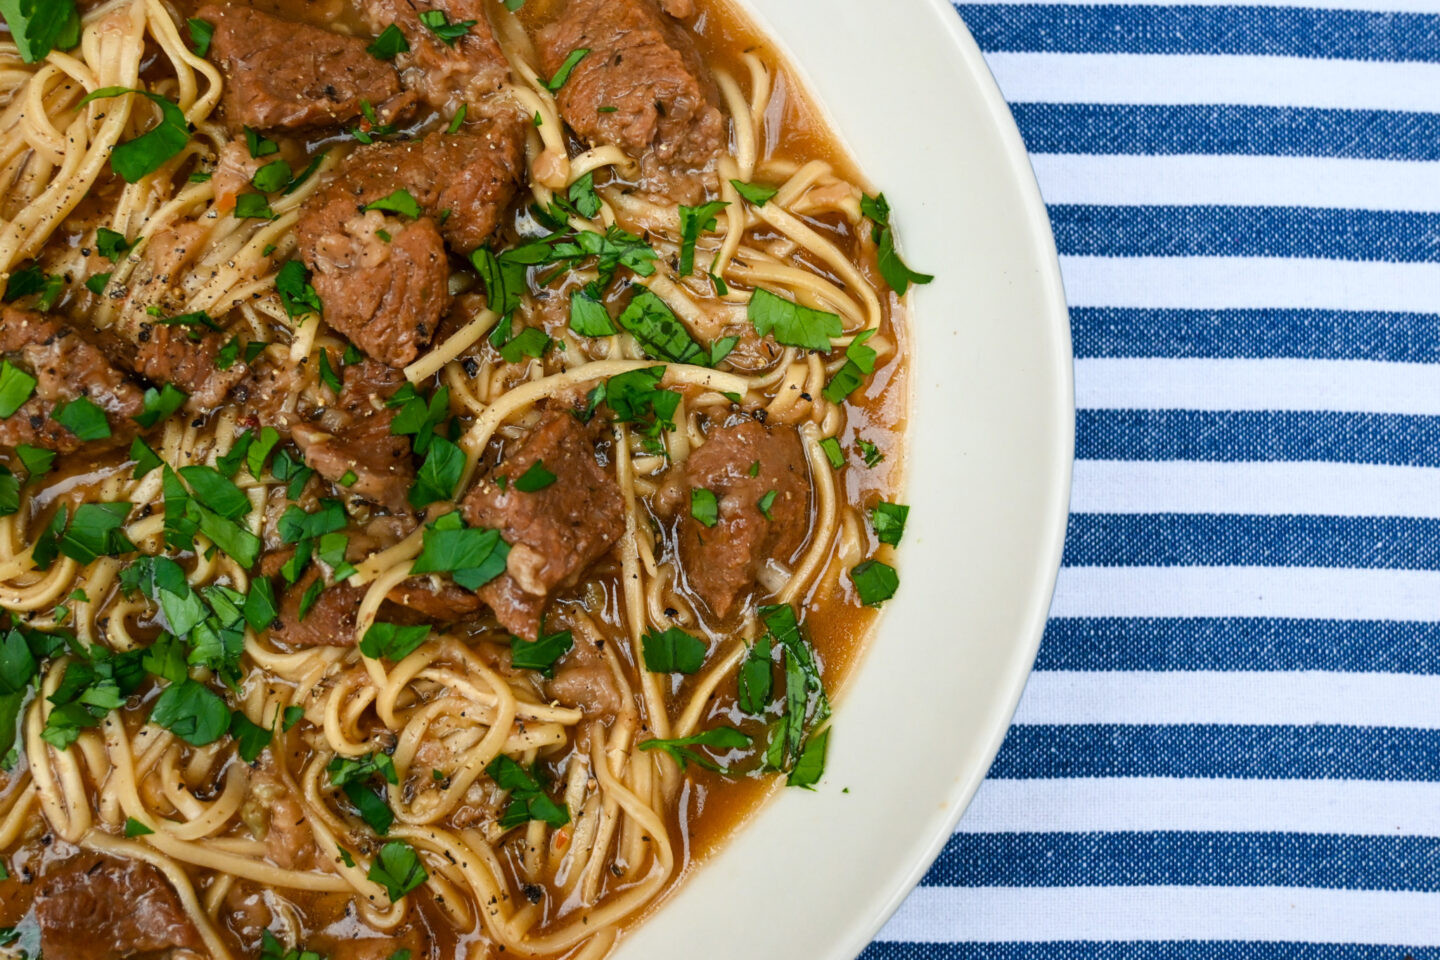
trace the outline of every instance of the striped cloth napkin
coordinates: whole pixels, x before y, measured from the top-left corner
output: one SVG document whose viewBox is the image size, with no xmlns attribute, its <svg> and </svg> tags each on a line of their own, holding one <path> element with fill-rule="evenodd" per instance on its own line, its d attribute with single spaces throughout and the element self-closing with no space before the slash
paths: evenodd
<svg viewBox="0 0 1440 960">
<path fill-rule="evenodd" d="M 1440 162 L 1440 2 L 1397 10 L 1413 0 L 1320 0 L 1307 6 L 969 4 L 958 7 L 1010 102 L 1049 207 L 1072 313 L 1078 412 L 1072 515 L 1051 620 L 1015 723 L 974 803 L 919 888 L 862 956 L 866 959 L 1148 960 L 1429 958 L 1440 944 Z"/>
</svg>

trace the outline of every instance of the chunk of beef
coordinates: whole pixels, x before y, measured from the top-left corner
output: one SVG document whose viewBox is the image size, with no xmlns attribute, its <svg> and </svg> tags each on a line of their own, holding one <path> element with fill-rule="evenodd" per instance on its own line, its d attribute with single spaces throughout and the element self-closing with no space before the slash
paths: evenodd
<svg viewBox="0 0 1440 960">
<path fill-rule="evenodd" d="M 445 623 L 461 620 L 479 611 L 484 605 L 478 596 L 452 582 L 423 576 L 409 577 L 387 593 L 387 601 L 404 607 L 427 620 Z"/>
<path fill-rule="evenodd" d="M 434 132 L 414 141 L 377 143 L 358 149 L 348 156 L 331 181 L 309 203 L 298 229 L 303 232 L 311 219 L 349 218 L 371 203 L 404 188 L 428 215 L 440 222 L 443 235 L 456 252 L 466 256 L 492 236 L 516 190 L 523 161 L 523 136 L 515 123 L 485 121 L 471 125 L 457 134 Z"/>
<path fill-rule="evenodd" d="M 187 408 L 193 412 L 209 412 L 219 406 L 233 387 L 246 377 L 247 367 L 238 360 L 225 370 L 220 370 L 215 362 L 228 337 L 212 331 L 193 339 L 187 329 L 168 325 L 145 325 L 139 335 L 140 343 L 131 362 L 136 373 L 157 384 L 171 383 L 188 394 Z"/>
<path fill-rule="evenodd" d="M 546 695 L 567 706 L 579 706 L 588 718 L 612 717 L 620 712 L 622 705 L 621 691 L 603 651 L 595 645 L 582 639 L 564 657 L 558 665 L 554 677 L 545 682 Z"/>
<path fill-rule="evenodd" d="M 291 435 L 309 465 L 326 479 L 336 483 L 353 471 L 356 480 L 348 487 L 353 494 L 397 512 L 406 510 L 407 494 L 416 477 L 408 437 L 391 435 L 391 425 L 397 412 L 384 404 L 405 381 L 397 371 L 371 359 L 346 367 L 339 399 L 317 422 L 295 424 Z"/>
<path fill-rule="evenodd" d="M 430 340 L 449 303 L 448 281 L 449 267 L 443 241 L 433 220 L 406 221 L 374 211 L 357 213 L 353 205 L 332 205 L 301 219 L 297 227 L 302 256 L 313 271 L 313 284 L 321 301 L 325 320 L 373 358 L 399 368 L 413 362 Z"/>
<path fill-rule="evenodd" d="M 372 104 L 381 122 L 390 122 L 407 112 L 415 97 L 402 89 L 395 67 L 367 53 L 365 39 L 342 35 L 315 26 L 283 20 L 245 6 L 208 5 L 196 14 L 215 25 L 210 56 L 220 64 L 226 76 L 224 100 L 226 117 L 234 126 L 246 125 L 265 130 L 312 130 L 341 125 L 362 116 L 362 100 Z"/>
<path fill-rule="evenodd" d="M 284 869 L 309 871 L 329 866 L 319 854 L 304 807 L 275 771 L 273 761 L 267 753 L 251 774 L 250 795 L 255 802 L 255 810 L 245 810 L 247 817 L 263 827 L 266 855 L 276 865 Z"/>
<path fill-rule="evenodd" d="M 570 0 L 561 17 L 538 33 L 537 44 L 545 70 L 552 76 L 575 49 L 590 51 L 574 68 L 557 96 L 561 113 L 573 131 L 593 146 L 612 142 L 640 163 L 641 189 L 683 203 L 694 203 L 704 197 L 706 185 L 714 182 L 714 166 L 728 138 L 717 89 L 707 73 L 693 39 L 650 0 Z"/>
<path fill-rule="evenodd" d="M 719 618 L 729 616 L 742 594 L 753 586 L 762 567 L 771 559 L 788 564 L 808 537 L 812 492 L 808 465 L 799 433 L 791 426 L 768 429 L 752 419 L 718 429 L 673 474 L 656 505 L 661 512 L 681 515 L 677 530 L 679 556 L 687 584 Z M 705 488 L 717 496 L 720 517 L 714 527 L 705 527 L 688 511 L 692 489 Z M 773 492 L 767 513 L 759 504 Z"/>
<path fill-rule="evenodd" d="M 533 639 L 538 635 L 541 615 L 552 592 L 575 584 L 588 567 L 608 551 L 624 532 L 624 510 L 621 492 L 612 472 L 599 464 L 590 431 L 565 410 L 547 412 L 517 450 L 475 483 L 461 504 L 468 524 L 496 529 L 510 546 L 506 572 L 477 591 L 493 610 L 500 623 L 517 635 Z M 538 462 L 557 479 L 550 485 L 532 492 L 517 490 L 513 482 Z M 495 481 L 501 475 L 509 478 L 503 489 Z"/>
<path fill-rule="evenodd" d="M 121 960 L 132 957 L 158 955 L 173 949 L 203 950 L 203 942 L 187 916 L 177 894 L 159 870 L 144 861 L 124 860 L 103 854 L 87 852 L 49 866 L 39 882 L 35 898 L 35 913 L 40 929 L 41 951 L 45 956 L 73 960 Z"/>
<path fill-rule="evenodd" d="M 406 37 L 411 50 L 399 54 L 395 61 L 404 85 L 434 110 L 451 117 L 463 103 L 472 115 L 488 114 L 491 96 L 503 88 L 509 77 L 509 65 L 492 32 L 480 0 L 359 0 L 358 6 L 368 25 L 378 34 L 393 22 Z M 475 21 L 465 34 L 451 46 L 419 21 L 419 14 L 432 10 L 443 12 L 450 24 Z"/>
<path fill-rule="evenodd" d="M 37 379 L 34 395 L 11 416 L 0 420 L 0 445 L 13 446 L 23 443 L 63 452 L 75 450 L 82 444 L 78 437 L 50 417 L 56 405 L 85 396 L 104 411 L 113 435 L 121 436 L 136 428 L 131 418 L 143 409 L 143 394 L 140 388 L 108 359 L 106 351 L 74 327 L 48 316 L 6 306 L 0 316 L 0 353 Z"/>
<path fill-rule="evenodd" d="M 305 593 L 320 577 L 320 570 L 312 564 L 282 595 L 278 617 L 269 630 L 270 638 L 290 649 L 318 646 L 348 646 L 354 644 L 357 612 L 366 590 L 343 582 L 322 589 L 304 617 L 300 617 L 300 609 Z M 278 553 L 279 562 L 272 565 L 276 571 L 289 557 L 289 550 Z M 262 561 L 262 573 L 273 564 L 266 561 L 278 555 L 267 555 Z"/>
</svg>

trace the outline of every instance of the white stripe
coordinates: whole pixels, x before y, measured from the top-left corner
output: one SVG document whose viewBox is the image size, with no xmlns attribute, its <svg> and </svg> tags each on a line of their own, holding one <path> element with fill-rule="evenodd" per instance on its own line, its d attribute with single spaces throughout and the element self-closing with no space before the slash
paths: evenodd
<svg viewBox="0 0 1440 960">
<path fill-rule="evenodd" d="M 1320 208 L 1440 212 L 1440 163 L 1323 157 L 1219 155 L 1133 155 L 1031 154 L 1031 159 L 1044 199 L 1050 204 L 1302 206 Z"/>
<path fill-rule="evenodd" d="M 1036 671 L 1031 676 L 1013 722 L 1019 724 L 1197 724 L 1286 725 L 1325 724 L 1366 727 L 1440 728 L 1440 676 L 1400 674 L 1305 671 L 1269 672 L 1229 671 Z"/>
<path fill-rule="evenodd" d="M 1235 566 L 1231 567 L 1064 567 L 1059 574 L 1050 616 L 1081 617 L 1271 617 L 1440 621 L 1440 572 L 1428 571 Z"/>
<path fill-rule="evenodd" d="M 1440 310 L 1440 264 L 1334 260 L 1330 259 L 1244 257 L 1110 257 L 1065 255 L 1060 258 L 1068 300 L 1072 307 L 1091 306 L 1192 309 L 1199 308 L 1295 308 L 1429 312 Z"/>
<path fill-rule="evenodd" d="M 1269 0 L 1263 6 L 1284 8 L 1295 7 L 1332 10 L 1353 10 L 1377 12 L 1407 12 L 1427 14 L 1440 13 L 1440 6 L 1433 0 Z M 1179 6 L 1232 6 L 1236 0 L 1154 0 L 1138 6 L 1156 7 Z M 1087 0 L 1095 5 L 1135 5 L 1132 0 Z M 1021 5 L 1052 5 L 1057 0 L 1016 0 Z M 1013 0 L 986 0 L 987 3 L 1008 4 Z"/>
<path fill-rule="evenodd" d="M 1228 780 L 1204 778 L 1062 778 L 984 781 L 956 831 L 978 833 L 1052 831 L 1056 832 L 1179 831 L 1285 832 L 1385 836 L 1440 836 L 1440 783 L 1315 780 Z"/>
<path fill-rule="evenodd" d="M 1440 468 L 1317 462 L 1279 462 L 1219 463 L 1179 461 L 1115 461 L 1079 460 L 1074 464 L 1071 509 L 1075 513 L 1200 513 L 1274 515 L 1386 516 L 1440 518 Z"/>
<path fill-rule="evenodd" d="M 1440 415 L 1440 364 L 1404 363 L 1348 360 L 1146 358 L 1088 358 L 1075 361 L 1076 406 L 1080 409 L 1129 409 L 1331 411 Z"/>
<path fill-rule="evenodd" d="M 1008 102 L 1160 104 L 1222 104 L 1432 112 L 1440 109 L 1440 64 L 1406 61 L 1397 62 L 1240 55 L 1194 55 L 1114 53 L 992 52 L 985 58 Z"/>
<path fill-rule="evenodd" d="M 1440 894 L 1429 893 L 1281 888 L 1171 887 L 957 888 L 921 887 L 909 897 L 878 936 L 879 940 L 925 942 L 1030 942 L 1064 940 L 1220 940 L 1386 944 L 1440 944 Z"/>
</svg>

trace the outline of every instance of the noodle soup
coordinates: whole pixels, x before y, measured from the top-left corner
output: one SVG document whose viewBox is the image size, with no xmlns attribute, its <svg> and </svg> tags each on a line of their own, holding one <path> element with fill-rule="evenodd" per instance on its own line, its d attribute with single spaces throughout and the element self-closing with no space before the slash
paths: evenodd
<svg viewBox="0 0 1440 960">
<path fill-rule="evenodd" d="M 694 0 L 262 0 L 222 3 L 111 0 L 17 17 L 0 52 L 0 267 L 6 271 L 0 350 L 0 956 L 367 958 L 602 957 L 775 788 L 822 788 L 831 704 L 897 578 L 892 565 L 908 513 L 899 500 L 906 390 L 904 291 L 926 281 L 896 254 L 888 207 L 863 181 L 771 43 L 730 7 Z"/>
</svg>

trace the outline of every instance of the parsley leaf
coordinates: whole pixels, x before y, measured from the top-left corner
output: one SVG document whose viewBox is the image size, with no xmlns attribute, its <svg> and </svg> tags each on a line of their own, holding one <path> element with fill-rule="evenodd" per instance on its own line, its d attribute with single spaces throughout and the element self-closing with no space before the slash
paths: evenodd
<svg viewBox="0 0 1440 960">
<path fill-rule="evenodd" d="M 832 403 L 840 403 L 863 383 L 864 377 L 874 372 L 877 354 L 875 350 L 864 344 L 874 333 L 875 329 L 867 329 L 857 334 L 846 350 L 846 362 L 824 389 L 823 396 Z"/>
<path fill-rule="evenodd" d="M 112 262 L 118 262 L 135 245 L 128 242 L 124 234 L 101 226 L 97 231 L 96 246 L 101 255 Z"/>
<path fill-rule="evenodd" d="M 808 349 L 826 351 L 831 350 L 831 338 L 840 336 L 844 333 L 840 317 L 836 314 L 812 309 L 778 296 L 758 287 L 753 293 L 748 309 L 748 315 L 756 330 L 762 337 L 774 331 L 775 340 L 782 344 Z"/>
<path fill-rule="evenodd" d="M 502 358 L 508 363 L 519 363 L 522 357 L 539 358 L 548 350 L 553 341 L 544 331 L 537 328 L 528 327 L 499 347 Z"/>
<path fill-rule="evenodd" d="M 293 544 L 305 539 L 314 539 L 344 529 L 348 521 L 341 501 L 327 498 L 320 500 L 318 511 L 311 513 L 294 504 L 290 505 L 281 516 L 277 529 L 284 543 Z"/>
<path fill-rule="evenodd" d="M 181 683 L 169 685 L 156 700 L 149 719 L 194 746 L 204 746 L 216 741 L 229 730 L 230 712 L 223 699 L 202 684 L 192 679 L 186 679 Z"/>
<path fill-rule="evenodd" d="M 558 91 L 567 81 L 575 66 L 589 54 L 590 50 L 586 48 L 579 48 L 571 51 L 554 75 L 546 84 L 547 89 L 553 93 Z"/>
<path fill-rule="evenodd" d="M 709 352 L 693 339 L 688 331 L 661 298 L 648 289 L 640 289 L 617 319 L 618 324 L 633 335 L 647 356 L 672 362 L 706 366 L 709 362 Z"/>
<path fill-rule="evenodd" d="M 773 686 L 772 647 L 768 636 L 763 636 L 755 642 L 738 672 L 738 705 L 743 712 L 753 715 L 761 715 L 767 709 Z"/>
<path fill-rule="evenodd" d="M 570 185 L 567 191 L 567 198 L 579 213 L 586 218 L 593 218 L 598 215 L 602 207 L 601 201 L 595 190 L 593 180 L 593 171 L 578 179 Z"/>
<path fill-rule="evenodd" d="M 705 527 L 714 527 L 718 522 L 719 515 L 718 506 L 718 499 L 712 491 L 702 488 L 692 488 L 691 493 L 690 515 Z"/>
<path fill-rule="evenodd" d="M 745 200 L 756 206 L 763 206 L 771 200 L 778 192 L 778 187 L 761 184 L 747 184 L 741 181 L 733 179 L 729 182 Z"/>
<path fill-rule="evenodd" d="M 252 159 L 258 159 L 278 152 L 280 146 L 275 142 L 264 137 L 252 127 L 244 126 L 243 131 L 249 153 Z"/>
<path fill-rule="evenodd" d="M 823 774 L 828 743 L 829 729 L 827 728 L 808 739 L 786 781 L 787 785 L 810 788 L 817 782 Z"/>
<path fill-rule="evenodd" d="M 142 399 L 143 405 L 141 413 L 135 415 L 132 419 L 146 429 L 172 415 L 181 408 L 188 399 L 188 395 L 172 384 L 167 383 L 158 391 L 152 387 L 146 389 Z"/>
<path fill-rule="evenodd" d="M 132 817 L 126 819 L 124 827 L 123 834 L 127 839 L 131 839 L 142 836 L 153 834 L 155 831 L 142 822 Z"/>
<path fill-rule="evenodd" d="M 12 471 L 0 464 L 0 516 L 9 516 L 18 512 L 20 500 L 19 496 L 20 486 L 19 480 Z"/>
<path fill-rule="evenodd" d="M 133 508 L 133 503 L 121 501 L 104 503 L 85 503 L 76 508 L 68 530 L 59 542 L 59 552 L 81 564 L 89 564 L 100 556 L 116 555 L 136 550 L 135 545 L 122 533 L 125 520 Z"/>
<path fill-rule="evenodd" d="M 367 630 L 359 645 L 361 653 L 372 659 L 384 658 L 397 662 L 403 659 L 419 647 L 429 636 L 431 629 L 430 625 L 403 625 L 386 622 L 376 621 Z"/>
<path fill-rule="evenodd" d="M 647 670 L 658 673 L 668 673 L 695 674 L 702 666 L 709 647 L 702 641 L 677 627 L 671 627 L 663 632 L 649 631 L 642 636 L 643 657 Z"/>
<path fill-rule="evenodd" d="M 255 219 L 274 220 L 276 216 L 264 195 L 259 193 L 245 193 L 236 197 L 233 215 L 236 219 Z"/>
<path fill-rule="evenodd" d="M 208 21 L 198 18 L 188 18 L 187 25 L 192 42 L 191 49 L 195 55 L 202 58 L 207 56 L 213 38 L 214 26 Z"/>
<path fill-rule="evenodd" d="M 898 545 L 902 539 L 909 510 L 909 506 L 880 500 L 871 511 L 871 523 L 879 541 L 894 546 Z"/>
<path fill-rule="evenodd" d="M 547 677 L 554 677 L 554 663 L 573 647 L 573 636 L 571 631 L 565 630 L 550 634 L 541 634 L 534 643 L 515 636 L 511 637 L 512 666 L 518 669 L 537 670 Z"/>
<path fill-rule="evenodd" d="M 453 116 L 450 123 L 446 128 L 446 132 L 450 134 L 454 134 L 458 132 L 464 123 L 468 110 L 468 105 L 462 103 Z"/>
<path fill-rule="evenodd" d="M 87 290 L 98 297 L 103 295 L 114 272 L 104 272 L 95 274 L 85 280 L 84 284 Z"/>
<path fill-rule="evenodd" d="M 467 528 L 458 512 L 451 512 L 440 517 L 426 527 L 422 535 L 422 549 L 411 568 L 411 574 L 450 573 L 455 581 L 468 589 L 474 590 L 504 572 L 509 548 L 496 529 Z"/>
<path fill-rule="evenodd" d="M 578 335 L 590 337 L 602 337 L 614 335 L 617 331 L 604 304 L 588 296 L 582 291 L 577 290 L 571 294 L 569 327 Z"/>
<path fill-rule="evenodd" d="M 867 467 L 873 467 L 885 459 L 885 455 L 882 453 L 877 445 L 865 439 L 857 437 L 855 443 L 861 452 L 863 460 Z"/>
<path fill-rule="evenodd" d="M 367 52 L 378 59 L 385 60 L 392 60 L 400 53 L 409 52 L 411 48 L 406 37 L 396 24 L 392 23 L 383 30 L 367 48 Z"/>
<path fill-rule="evenodd" d="M 871 559 L 860 563 L 851 570 L 851 578 L 854 583 L 862 603 L 867 606 L 876 606 L 893 597 L 897 590 L 899 581 L 898 575 L 893 568 L 879 561 Z"/>
<path fill-rule="evenodd" d="M 486 768 L 486 772 L 499 787 L 510 792 L 511 801 L 499 821 L 502 828 L 509 829 L 534 820 L 542 821 L 556 828 L 566 825 L 571 820 L 567 807 L 555 803 L 544 791 L 544 785 L 538 774 L 526 771 L 518 762 L 501 753 Z"/>
<path fill-rule="evenodd" d="M 275 160 L 260 167 L 251 178 L 251 185 L 263 193 L 273 193 L 284 189 L 292 180 L 292 171 L 288 163 L 283 160 Z"/>
<path fill-rule="evenodd" d="M 111 169 L 128 183 L 134 183 L 157 170 L 186 147 L 189 140 L 189 124 L 183 112 L 177 104 L 159 95 L 147 91 L 119 86 L 110 86 L 91 92 L 80 103 L 80 107 L 95 100 L 130 94 L 137 94 L 148 98 L 159 107 L 162 115 L 161 120 L 154 128 L 132 140 L 114 147 L 110 156 Z"/>
<path fill-rule="evenodd" d="M 689 748 L 699 746 L 729 750 L 746 748 L 752 741 L 751 737 L 734 728 L 721 726 L 685 738 L 669 739 L 654 738 L 637 744 L 640 750 L 662 749 L 680 765 L 682 770 L 690 763 L 723 775 L 728 775 L 728 770 L 713 760 Z"/>
<path fill-rule="evenodd" d="M 408 190 L 401 188 L 382 198 L 368 204 L 364 207 L 364 211 L 372 211 L 376 210 L 396 213 L 414 220 L 419 219 L 422 215 L 422 210 L 418 202 Z"/>
<path fill-rule="evenodd" d="M 383 885 L 393 903 L 428 880 L 428 874 L 414 849 L 406 843 L 399 841 L 390 841 L 384 845 L 370 867 L 367 876 L 371 881 Z"/>
<path fill-rule="evenodd" d="M 11 36 L 24 63 L 35 63 L 45 59 L 52 49 L 67 50 L 77 45 L 80 39 L 81 23 L 74 0 L 0 0 L 0 12 L 10 29 Z"/>
<path fill-rule="evenodd" d="M 832 436 L 823 438 L 820 442 L 820 447 L 825 454 L 832 468 L 837 470 L 843 468 L 845 461 L 844 454 L 837 438 Z"/>
<path fill-rule="evenodd" d="M 289 260 L 281 267 L 276 276 L 275 285 L 287 315 L 293 319 L 312 313 L 318 314 L 323 311 L 318 295 L 310 282 L 310 272 L 300 260 Z"/>
<path fill-rule="evenodd" d="M 464 452 L 454 443 L 437 435 L 431 441 L 428 453 L 416 475 L 416 481 L 408 494 L 408 500 L 413 507 L 420 509 L 434 502 L 453 500 L 463 471 L 466 458 Z"/>
<path fill-rule="evenodd" d="M 89 441 L 110 438 L 111 430 L 103 410 L 87 397 L 81 396 L 57 405 L 50 414 L 51 418 L 67 429 L 82 441 Z"/>
<path fill-rule="evenodd" d="M 216 468 L 200 465 L 180 467 L 178 473 L 191 487 L 197 500 L 203 505 L 228 520 L 238 520 L 250 512 L 253 507 L 248 497 Z"/>
<path fill-rule="evenodd" d="M 679 276 L 688 276 L 693 270 L 696 243 L 701 233 L 713 231 L 717 225 L 717 214 L 730 205 L 726 201 L 714 201 L 698 207 L 680 205 L 678 209 L 682 238 L 681 251 L 678 269 Z"/>
<path fill-rule="evenodd" d="M 0 418 L 10 418 L 32 396 L 37 385 L 37 379 L 7 361 L 0 361 Z"/>
<path fill-rule="evenodd" d="M 156 468 L 162 466 L 163 462 L 155 452 L 140 438 L 136 437 L 132 442 L 129 452 L 129 458 L 135 461 L 135 465 L 132 471 L 132 479 L 139 479 L 147 475 Z"/>
<path fill-rule="evenodd" d="M 34 306 L 42 312 L 51 309 L 64 289 L 64 277 L 59 275 L 45 275 L 36 263 L 14 271 L 7 281 L 3 297 L 4 302 L 12 302 L 23 297 L 35 294 L 40 294 Z"/>
<path fill-rule="evenodd" d="M 367 785 L 378 775 L 387 783 L 398 784 L 398 777 L 391 758 L 381 752 L 354 758 L 335 756 L 326 767 L 332 784 L 341 788 L 360 813 L 361 818 L 379 835 L 385 835 L 393 823 L 394 815 L 383 798 Z"/>
<path fill-rule="evenodd" d="M 454 46 L 455 42 L 468 33 L 470 28 L 476 25 L 477 20 L 470 20 L 450 22 L 444 10 L 427 10 L 419 13 L 419 20 L 425 26 L 448 46 Z"/>
<path fill-rule="evenodd" d="M 771 512 L 771 508 L 777 496 L 776 490 L 768 490 L 757 502 L 758 507 L 767 520 L 774 520 Z"/>
<path fill-rule="evenodd" d="M 270 744 L 272 737 L 272 731 L 251 721 L 243 712 L 236 710 L 231 716 L 229 731 L 236 742 L 239 754 L 246 763 L 254 763 L 264 748 Z"/>
<path fill-rule="evenodd" d="M 49 472 L 57 455 L 56 452 L 25 444 L 19 444 L 15 449 L 17 455 L 28 474 L 27 483 L 35 482 Z"/>
<path fill-rule="evenodd" d="M 893 230 L 889 222 L 890 208 L 882 193 L 872 197 L 862 194 L 861 207 L 862 213 L 874 223 L 872 235 L 878 247 L 877 254 L 878 267 L 887 284 L 900 296 L 904 296 L 911 284 L 923 285 L 933 281 L 933 276 L 916 272 L 907 267 L 895 251 Z"/>
<path fill-rule="evenodd" d="M 556 476 L 544 467 L 543 460 L 537 460 L 519 477 L 515 480 L 513 485 L 516 490 L 527 493 L 535 492 L 550 486 L 557 480 Z"/>
</svg>

